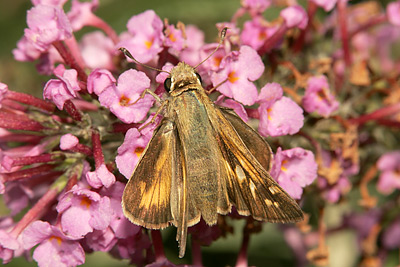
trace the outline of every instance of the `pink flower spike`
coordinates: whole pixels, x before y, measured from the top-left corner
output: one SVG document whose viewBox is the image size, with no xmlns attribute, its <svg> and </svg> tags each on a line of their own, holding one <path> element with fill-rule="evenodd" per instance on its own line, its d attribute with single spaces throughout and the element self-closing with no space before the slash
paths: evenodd
<svg viewBox="0 0 400 267">
<path fill-rule="evenodd" d="M 315 111 L 324 117 L 329 117 L 331 113 L 338 109 L 339 103 L 332 94 L 329 89 L 329 85 L 326 76 L 320 75 L 322 76 L 318 76 L 310 77 L 307 82 L 307 85 L 304 97 L 302 101 L 303 106 L 306 111 L 310 113 Z"/>
<path fill-rule="evenodd" d="M 41 221 L 34 221 L 23 233 L 23 237 L 22 239 L 24 243 L 25 249 L 29 249 L 38 244 L 33 254 L 33 259 L 37 262 L 39 266 L 74 266 L 83 264 L 85 261 L 85 253 L 79 242 L 66 236 L 56 227 L 51 225 L 47 222 Z"/>
<path fill-rule="evenodd" d="M 238 52 L 231 52 L 221 63 L 221 70 L 210 77 L 214 86 L 223 83 L 216 89 L 224 95 L 232 98 L 245 105 L 251 105 L 255 103 L 258 95 L 257 89 L 253 82 L 259 78 L 264 71 L 264 66 L 260 57 L 254 49 L 248 46 L 241 46 L 240 51 Z"/>
<path fill-rule="evenodd" d="M 105 69 L 95 69 L 95 70 L 91 72 L 88 78 L 87 85 L 87 89 L 89 93 L 95 93 L 96 95 L 100 95 L 106 88 L 115 84 L 116 80 L 110 71 L 109 71 Z"/>
<path fill-rule="evenodd" d="M 140 14 L 132 17 L 128 22 L 127 27 L 130 35 L 121 36 L 121 42 L 117 46 L 117 48 L 124 47 L 129 50 L 132 54 L 139 62 L 146 63 L 153 59 L 158 53 L 162 51 L 163 47 L 164 34 L 163 33 L 163 23 L 153 10 L 148 10 Z"/>
<path fill-rule="evenodd" d="M 154 99 L 151 95 L 147 94 L 141 99 L 139 99 L 142 93 L 145 89 L 150 87 L 150 80 L 145 73 L 136 70 L 130 69 L 120 75 L 116 86 L 108 86 L 99 96 L 99 100 L 102 106 L 109 108 L 112 113 L 125 123 L 132 123 L 139 122 L 145 118 L 149 110 L 153 105 Z"/>
<path fill-rule="evenodd" d="M 284 20 L 287 27 L 290 28 L 298 27 L 300 29 L 304 29 L 307 25 L 308 21 L 308 17 L 306 11 L 299 5 L 293 5 L 295 6 L 290 6 L 281 11 L 280 15 Z"/>
<path fill-rule="evenodd" d="M 386 9 L 387 15 L 387 17 L 390 23 L 396 26 L 400 26 L 400 1 L 395 1 L 397 2 L 392 2 L 388 4 Z"/>
<path fill-rule="evenodd" d="M 57 210 L 61 216 L 61 225 L 63 232 L 72 238 L 81 238 L 95 229 L 98 230 L 104 230 L 109 226 L 113 213 L 110 203 L 109 197 L 102 197 L 97 193 L 83 188 L 79 188 L 76 184 L 72 189 L 64 194 L 61 198 L 57 206 Z"/>
<path fill-rule="evenodd" d="M 50 46 L 53 42 L 67 39 L 72 36 L 72 29 L 70 25 L 69 21 L 66 15 L 62 9 L 57 7 L 44 5 L 39 5 L 34 7 L 27 12 L 27 23 L 29 28 L 25 29 L 25 37 L 39 50 L 43 52 L 49 49 Z"/>
<path fill-rule="evenodd" d="M 93 155 L 95 160 L 95 164 L 96 168 L 94 172 L 87 172 L 86 175 L 87 182 L 94 188 L 99 188 L 102 186 L 109 187 L 115 183 L 115 176 L 109 171 L 104 162 L 104 157 L 101 146 L 100 137 L 99 132 L 92 130 L 92 139 Z"/>
<path fill-rule="evenodd" d="M 259 129 L 260 134 L 264 136 L 280 136 L 289 134 L 291 135 L 297 133 L 304 124 L 304 118 L 303 111 L 294 101 L 287 97 L 283 96 L 283 97 L 275 101 L 273 104 L 269 103 L 261 103 L 258 109 L 260 116 L 260 120 Z"/>
<path fill-rule="evenodd" d="M 400 151 L 395 151 L 384 154 L 380 157 L 377 163 L 377 166 L 381 173 L 379 178 L 377 187 L 380 192 L 387 195 L 391 193 L 396 189 L 400 189 L 400 176 L 399 171 L 400 167 Z"/>
<path fill-rule="evenodd" d="M 315 160 L 314 155 L 311 151 L 305 150 L 301 148 L 295 148 L 284 151 L 279 147 L 275 155 L 271 172 L 271 176 L 275 178 L 275 179 L 289 195 L 296 199 L 300 199 L 305 186 L 309 185 L 317 178 L 317 164 Z"/>
</svg>

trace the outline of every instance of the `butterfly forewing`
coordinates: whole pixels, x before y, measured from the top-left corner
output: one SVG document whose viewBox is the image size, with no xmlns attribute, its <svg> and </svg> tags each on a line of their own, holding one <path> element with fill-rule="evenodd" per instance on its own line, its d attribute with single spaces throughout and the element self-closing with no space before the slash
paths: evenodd
<svg viewBox="0 0 400 267">
<path fill-rule="evenodd" d="M 125 188 L 122 200 L 124 215 L 136 224 L 153 229 L 159 229 L 168 226 L 168 223 L 173 221 L 173 217 L 171 213 L 171 202 L 170 197 L 172 173 L 172 166 L 177 162 L 173 161 L 174 145 L 174 141 L 176 138 L 176 131 L 172 122 L 164 119 L 159 126 L 154 132 L 153 136 L 149 143 Z"/>
</svg>

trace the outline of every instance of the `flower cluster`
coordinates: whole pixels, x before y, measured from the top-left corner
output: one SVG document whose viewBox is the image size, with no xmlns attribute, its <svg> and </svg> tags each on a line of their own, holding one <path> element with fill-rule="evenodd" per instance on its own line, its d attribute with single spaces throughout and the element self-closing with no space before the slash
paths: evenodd
<svg viewBox="0 0 400 267">
<path fill-rule="evenodd" d="M 86 254 L 95 251 L 109 252 L 115 258 L 126 259 L 138 266 L 176 266 L 165 255 L 160 231 L 147 230 L 130 222 L 122 214 L 121 199 L 125 184 L 132 174 L 162 116 L 153 112 L 157 107 L 156 99 L 168 97 L 162 85 L 168 74 L 154 69 L 168 71 L 181 60 L 195 67 L 202 78 L 203 86 L 217 105 L 233 109 L 244 121 L 256 126 L 259 133 L 270 140 L 274 153 L 270 175 L 298 202 L 306 214 L 304 222 L 279 228 L 300 267 L 309 262 L 321 266 L 341 266 L 329 255 L 326 240 L 335 231 L 350 230 L 356 232 L 360 246 L 354 250 L 354 260 L 359 260 L 362 266 L 381 266 L 400 246 L 400 211 L 395 208 L 400 196 L 400 154 L 398 138 L 393 131 L 400 127 L 400 61 L 391 55 L 400 38 L 400 1 L 391 2 L 384 10 L 377 1 L 352 5 L 345 0 L 309 0 L 304 7 L 293 1 L 286 5 L 270 0 L 242 0 L 239 8 L 229 21 L 216 24 L 218 31 L 228 28 L 223 44 L 204 42 L 204 32 L 194 25 L 171 24 L 150 10 L 132 16 L 127 23 L 125 32 L 118 33 L 94 13 L 100 2 L 73 0 L 66 6 L 67 0 L 32 1 L 33 6 L 27 13 L 27 27 L 12 53 L 17 61 L 37 62 L 37 72 L 50 77 L 43 89 L 43 100 L 0 83 L 0 190 L 9 215 L 0 218 L 0 257 L 6 264 L 16 257 L 28 256 L 33 249 L 33 259 L 41 266 L 76 266 L 84 263 Z M 209 245 L 221 237 L 231 233 L 235 219 L 246 219 L 242 245 L 238 253 L 237 266 L 247 266 L 249 236 L 260 232 L 263 224 L 237 214 L 234 209 L 231 215 L 219 218 L 217 225 L 209 226 L 202 221 L 188 230 L 192 237 L 192 265 L 202 266 L 200 245 Z M 332 205 L 345 213 L 331 230 L 327 219 Z M 118 48 L 126 48 L 141 64 L 123 56 Z M 267 18 L 265 11 L 271 8 L 281 10 L 275 18 Z M 75 36 L 82 28 L 88 28 L 79 40 Z M 342 202 L 351 206 L 350 212 L 344 210 Z M 370 193 L 372 185 L 378 189 Z"/>
</svg>

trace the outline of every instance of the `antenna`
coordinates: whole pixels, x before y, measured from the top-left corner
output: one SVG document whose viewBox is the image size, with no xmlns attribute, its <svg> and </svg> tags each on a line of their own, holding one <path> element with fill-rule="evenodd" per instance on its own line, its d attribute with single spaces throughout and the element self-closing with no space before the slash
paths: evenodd
<svg viewBox="0 0 400 267">
<path fill-rule="evenodd" d="M 135 59 L 132 55 L 126 48 L 122 47 L 120 47 L 119 50 L 122 51 L 125 55 L 126 56 L 130 58 L 138 64 L 143 66 L 149 69 L 150 69 L 160 72 L 165 72 L 169 74 L 171 74 L 167 71 L 156 68 L 150 66 L 142 63 Z"/>
<path fill-rule="evenodd" d="M 221 32 L 220 40 L 218 45 L 210 55 L 208 56 L 194 67 L 192 68 L 195 69 L 200 65 L 209 59 L 221 46 L 225 38 L 226 34 L 228 28 L 226 26 Z"/>
</svg>

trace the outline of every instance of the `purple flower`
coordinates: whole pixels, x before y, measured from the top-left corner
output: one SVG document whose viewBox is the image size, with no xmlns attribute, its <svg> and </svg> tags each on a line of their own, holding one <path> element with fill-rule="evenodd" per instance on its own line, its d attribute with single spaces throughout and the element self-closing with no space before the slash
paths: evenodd
<svg viewBox="0 0 400 267">
<path fill-rule="evenodd" d="M 339 103 L 332 94 L 329 89 L 329 85 L 326 76 L 320 75 L 322 76 L 315 76 L 308 79 L 304 97 L 302 101 L 303 106 L 306 111 L 312 113 L 310 112 L 316 111 L 321 115 L 325 117 L 329 117 L 331 113 L 338 109 Z"/>
<path fill-rule="evenodd" d="M 64 194 L 57 205 L 57 210 L 61 215 L 61 226 L 64 232 L 69 236 L 76 238 L 81 238 L 94 230 L 105 230 L 110 224 L 113 212 L 111 208 L 109 197 L 102 197 L 97 193 L 83 188 L 79 188 L 76 184 L 72 189 Z"/>
<path fill-rule="evenodd" d="M 29 28 L 25 29 L 25 36 L 38 50 L 42 51 L 46 51 L 53 42 L 70 38 L 72 35 L 72 29 L 70 25 L 69 21 L 66 15 L 62 9 L 54 6 L 40 5 L 34 7 L 27 12 L 27 23 Z"/>
<path fill-rule="evenodd" d="M 145 95 L 143 99 L 139 99 L 142 93 L 145 89 L 150 87 L 150 80 L 145 73 L 130 69 L 120 75 L 116 86 L 110 86 L 103 91 L 99 96 L 99 100 L 102 105 L 110 109 L 110 111 L 122 121 L 126 123 L 132 123 L 141 121 L 145 118 L 149 110 L 153 106 L 154 98 L 150 95 Z"/>
<path fill-rule="evenodd" d="M 55 75 L 60 79 L 52 79 L 47 82 L 44 89 L 43 96 L 45 99 L 49 99 L 53 101 L 56 105 L 58 109 L 62 110 L 64 105 L 65 101 L 76 98 L 77 97 L 77 93 L 80 89 L 78 82 L 77 75 L 77 71 L 73 69 L 65 70 L 65 67 L 63 65 L 59 65 L 54 71 Z"/>
<path fill-rule="evenodd" d="M 305 186 L 309 185 L 317 178 L 317 164 L 315 160 L 314 155 L 311 151 L 305 150 L 301 148 L 295 148 L 284 151 L 279 147 L 274 157 L 274 162 L 271 171 L 271 176 L 275 178 L 275 179 L 289 195 L 296 199 L 300 199 Z"/>
<path fill-rule="evenodd" d="M 337 2 L 337 0 L 309 0 L 315 3 L 317 5 L 321 7 L 327 12 L 333 9 L 334 5 L 335 6 Z"/>
<path fill-rule="evenodd" d="M 25 249 L 29 249 L 38 244 L 33 254 L 33 259 L 37 262 L 39 266 L 74 266 L 83 264 L 85 261 L 85 253 L 79 242 L 70 237 L 66 236 L 58 227 L 50 225 L 48 222 L 40 221 L 35 221 L 25 229 L 22 235 L 23 244 Z M 75 219 L 79 218 L 80 214 L 77 214 Z"/>
<path fill-rule="evenodd" d="M 211 76 L 212 82 L 214 86 L 224 82 L 216 89 L 224 95 L 232 98 L 239 102 L 243 103 L 245 105 L 251 105 L 255 103 L 258 95 L 257 89 L 253 82 L 260 77 L 264 70 L 264 66 L 260 57 L 254 49 L 248 46 L 241 46 L 240 51 L 238 52 L 233 52 L 223 59 L 221 63 L 221 70 Z"/>
<path fill-rule="evenodd" d="M 398 218 L 394 220 L 384 232 L 382 237 L 382 241 L 384 246 L 389 249 L 395 249 L 400 247 L 400 217 L 398 217 Z"/>
<path fill-rule="evenodd" d="M 261 90 L 258 100 L 260 104 L 258 109 L 260 116 L 259 132 L 264 136 L 279 136 L 297 133 L 303 125 L 304 121 L 303 110 L 291 99 L 282 95 L 283 91 L 280 85 L 276 83 L 267 83 Z"/>
<path fill-rule="evenodd" d="M 381 172 L 378 182 L 377 186 L 378 190 L 384 194 L 389 194 L 396 189 L 400 189 L 400 151 L 394 151 L 385 154 L 380 157 L 377 163 L 377 167 Z"/>
<path fill-rule="evenodd" d="M 317 184 L 318 182 L 318 186 L 322 191 L 322 193 L 324 197 L 328 202 L 333 203 L 337 203 L 340 199 L 341 196 L 346 194 L 350 191 L 352 186 L 351 183 L 347 177 L 347 176 L 342 175 L 344 176 L 340 176 L 338 180 L 332 185 L 329 184 L 327 179 L 323 177 L 318 177 Z"/>
<path fill-rule="evenodd" d="M 111 39 L 104 35 L 104 33 L 99 31 L 95 31 L 84 35 L 81 40 L 80 45 L 82 57 L 86 65 L 91 69 L 100 68 L 111 70 L 115 69 L 115 65 L 113 61 L 113 57 L 115 53 L 114 45 Z"/>
<path fill-rule="evenodd" d="M 127 35 L 121 36 L 122 41 L 116 47 L 124 47 L 128 49 L 131 53 L 139 62 L 146 63 L 155 58 L 158 53 L 162 51 L 163 47 L 163 43 L 164 37 L 162 30 L 163 30 L 163 24 L 161 20 L 155 13 L 153 10 L 148 10 L 140 14 L 132 17 L 128 22 L 127 26 L 129 34 Z"/>
<path fill-rule="evenodd" d="M 293 5 L 286 8 L 281 11 L 280 16 L 284 19 L 286 26 L 286 27 L 291 28 L 297 27 L 304 30 L 307 25 L 308 21 L 308 17 L 306 12 L 301 6 L 297 5 Z"/>
<path fill-rule="evenodd" d="M 114 77 L 111 72 L 106 69 L 96 69 L 92 71 L 88 77 L 87 84 L 87 89 L 89 93 L 95 93 L 96 95 L 100 95 L 104 90 L 110 86 L 112 86 L 115 84 L 116 80 Z"/>
<path fill-rule="evenodd" d="M 388 19 L 390 23 L 396 26 L 400 26 L 400 1 L 395 1 L 397 2 L 392 2 L 388 4 L 386 10 Z"/>
</svg>

